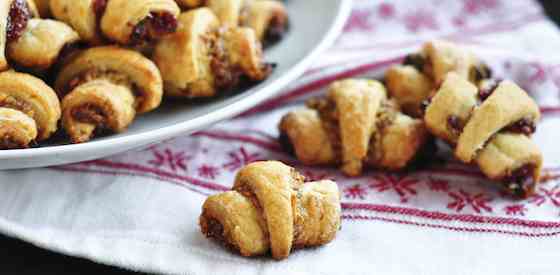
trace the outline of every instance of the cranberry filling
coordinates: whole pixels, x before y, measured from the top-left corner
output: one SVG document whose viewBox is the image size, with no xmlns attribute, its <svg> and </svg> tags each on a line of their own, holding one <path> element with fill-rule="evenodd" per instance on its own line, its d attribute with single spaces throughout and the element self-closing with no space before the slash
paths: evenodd
<svg viewBox="0 0 560 275">
<path fill-rule="evenodd" d="M 425 57 L 419 54 L 409 54 L 411 55 L 407 55 L 403 63 L 403 65 L 409 65 L 414 67 L 419 71 L 423 71 L 426 61 Z"/>
<path fill-rule="evenodd" d="M 29 20 L 32 16 L 27 3 L 25 0 L 16 0 L 12 2 L 10 7 L 6 30 L 7 34 L 7 43 L 17 40 L 23 33 L 26 27 Z"/>
<path fill-rule="evenodd" d="M 463 124 L 461 120 L 458 116 L 452 115 L 450 115 L 447 120 L 448 127 L 454 132 L 456 133 L 460 133 L 461 132 L 463 128 Z"/>
<path fill-rule="evenodd" d="M 178 26 L 178 22 L 174 15 L 168 12 L 152 12 L 149 16 L 145 18 L 136 25 L 133 30 L 130 38 L 131 44 L 136 45 L 141 44 L 145 42 L 149 42 L 153 40 L 161 37 L 167 34 L 175 32 Z"/>
<path fill-rule="evenodd" d="M 492 95 L 493 93 L 498 87 L 501 81 L 500 80 L 492 79 L 494 80 L 490 80 L 489 83 L 486 83 L 483 88 L 481 88 L 478 95 L 481 101 L 484 101 Z"/>
<path fill-rule="evenodd" d="M 264 42 L 265 46 L 268 46 L 276 43 L 280 41 L 284 36 L 288 28 L 288 24 L 286 20 L 283 16 L 274 16 L 269 23 L 264 39 Z"/>
<path fill-rule="evenodd" d="M 480 65 L 475 67 L 474 68 L 474 78 L 475 82 L 477 82 L 482 81 L 482 80 L 491 78 L 493 73 L 491 69 L 487 66 L 483 64 Z"/>
<path fill-rule="evenodd" d="M 528 118 L 523 118 L 525 119 L 520 120 L 510 126 L 505 130 L 511 132 L 524 134 L 528 136 L 536 132 L 536 126 L 533 120 Z"/>
<path fill-rule="evenodd" d="M 535 168 L 533 164 L 527 164 L 514 171 L 507 177 L 503 181 L 504 185 L 511 194 L 517 197 L 527 197 L 532 191 L 535 185 L 535 182 L 533 178 L 533 173 Z"/>
<path fill-rule="evenodd" d="M 107 5 L 108 0 L 95 0 L 93 3 L 93 9 L 96 16 L 96 19 L 98 23 L 98 26 L 101 19 L 102 17 L 105 12 Z"/>
<path fill-rule="evenodd" d="M 295 150 L 293 145 L 288 134 L 286 132 L 282 131 L 280 134 L 279 139 L 279 143 L 284 152 L 288 153 L 290 155 L 295 155 Z"/>
</svg>

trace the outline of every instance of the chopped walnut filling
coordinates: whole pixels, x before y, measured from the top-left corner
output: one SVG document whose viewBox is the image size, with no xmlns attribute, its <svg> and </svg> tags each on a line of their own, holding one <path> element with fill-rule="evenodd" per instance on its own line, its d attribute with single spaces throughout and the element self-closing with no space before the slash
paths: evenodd
<svg viewBox="0 0 560 275">
<path fill-rule="evenodd" d="M 229 61 L 228 56 L 223 42 L 220 38 L 216 37 L 209 41 L 211 56 L 210 65 L 214 78 L 216 88 L 222 90 L 231 90 L 239 86 L 240 79 L 243 73 L 240 67 L 232 65 Z"/>
<path fill-rule="evenodd" d="M 14 0 L 10 7 L 6 28 L 7 39 L 7 43 L 15 41 L 20 38 L 27 25 L 28 21 L 32 16 L 31 12 L 27 3 L 25 0 Z"/>
<path fill-rule="evenodd" d="M 85 104 L 72 110 L 72 117 L 77 120 L 84 123 L 90 123 L 96 125 L 97 127 L 101 127 L 105 126 L 107 119 L 104 114 L 103 110 L 97 106 L 90 104 Z"/>
<path fill-rule="evenodd" d="M 365 161 L 369 163 L 376 164 L 380 162 L 383 159 L 385 151 L 378 149 L 383 147 L 382 146 L 383 137 L 385 132 L 385 128 L 391 125 L 395 121 L 396 115 L 396 111 L 398 108 L 395 102 L 390 101 L 383 102 L 377 115 L 376 124 L 375 126 L 376 128 L 373 135 L 370 140 L 367 157 Z"/>
<path fill-rule="evenodd" d="M 508 192 L 514 196 L 519 197 L 527 197 L 533 190 L 535 185 L 535 181 L 533 177 L 534 171 L 537 168 L 532 164 L 527 164 L 514 171 L 507 177 L 502 180 L 503 183 Z"/>
<path fill-rule="evenodd" d="M 33 109 L 31 104 L 26 101 L 18 99 L 18 98 L 8 95 L 2 94 L 0 94 L 0 107 L 3 107 L 17 110 L 22 112 L 31 117 L 34 117 L 35 113 Z"/>
<path fill-rule="evenodd" d="M 0 149 L 21 149 L 28 148 L 29 145 L 24 143 L 19 142 L 16 140 L 11 136 L 6 134 L 0 137 Z"/>
<path fill-rule="evenodd" d="M 129 88 L 133 92 L 135 96 L 135 100 L 134 107 L 142 106 L 144 98 L 144 91 L 127 75 L 120 72 L 115 71 L 111 70 L 105 70 L 91 69 L 81 73 L 77 75 L 67 83 L 62 92 L 63 94 L 58 96 L 63 97 L 77 87 L 87 82 L 98 79 L 105 79 L 110 81 L 115 84 L 124 86 Z"/>
<path fill-rule="evenodd" d="M 201 220 L 200 224 L 201 226 L 201 230 L 206 237 L 215 240 L 215 241 L 233 251 L 237 251 L 239 250 L 232 241 L 228 239 L 225 233 L 223 225 L 217 220 L 213 218 L 205 218 Z"/>
<path fill-rule="evenodd" d="M 333 152 L 335 152 L 335 158 L 337 162 L 341 162 L 342 143 L 339 126 L 338 111 L 335 103 L 325 98 L 312 98 L 306 102 L 307 107 L 318 111 L 320 118 L 321 116 L 322 125 L 326 132 L 333 149 Z"/>
<path fill-rule="evenodd" d="M 142 20 L 134 27 L 130 37 L 131 45 L 138 45 L 155 40 L 164 36 L 171 33 L 175 32 L 178 26 L 178 22 L 174 15 L 168 12 L 163 11 L 161 12 L 151 12 L 147 17 Z"/>
</svg>

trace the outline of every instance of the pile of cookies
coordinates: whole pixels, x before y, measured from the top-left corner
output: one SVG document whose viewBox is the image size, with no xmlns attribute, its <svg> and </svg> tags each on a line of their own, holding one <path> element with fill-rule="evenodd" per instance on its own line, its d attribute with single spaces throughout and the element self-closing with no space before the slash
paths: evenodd
<svg viewBox="0 0 560 275">
<path fill-rule="evenodd" d="M 392 67 L 386 72 L 384 84 L 376 80 L 360 79 L 347 79 L 332 83 L 326 96 L 309 100 L 306 107 L 286 114 L 279 123 L 280 143 L 304 165 L 337 165 L 347 176 L 359 176 L 366 167 L 390 171 L 406 169 L 419 159 L 431 159 L 421 154 L 433 154 L 434 139 L 438 138 L 451 146 L 457 159 L 467 164 L 477 165 L 485 175 L 514 197 L 523 198 L 530 196 L 539 182 L 542 165 L 542 154 L 530 138 L 540 117 L 539 108 L 532 98 L 513 82 L 493 79 L 491 70 L 468 51 L 457 45 L 442 40 L 426 43 L 421 52 L 407 56 L 402 64 Z M 322 245 L 333 240 L 340 223 L 340 196 L 336 183 L 329 181 L 303 183 L 304 178 L 292 169 L 278 162 L 257 162 L 239 171 L 232 191 L 209 197 L 203 207 L 200 223 L 202 233 L 244 256 L 264 255 L 270 251 L 275 259 L 284 259 L 292 248 Z"/>
<path fill-rule="evenodd" d="M 286 114 L 280 123 L 281 141 L 287 151 L 292 152 L 303 163 L 309 165 L 339 165 L 344 173 L 350 176 L 360 175 L 364 166 L 387 170 L 397 170 L 405 168 L 419 156 L 434 137 L 443 140 L 453 148 L 455 158 L 466 164 L 477 165 L 484 174 L 514 197 L 523 198 L 530 196 L 539 182 L 543 159 L 539 149 L 530 138 L 540 118 L 540 109 L 533 99 L 514 82 L 491 79 L 491 70 L 471 53 L 459 46 L 445 41 L 435 41 L 425 44 L 421 52 L 408 55 L 402 64 L 390 68 L 385 75 L 385 86 L 376 80 L 352 79 L 339 81 L 332 84 L 325 98 L 313 99 L 308 102 L 306 108 Z"/>
<path fill-rule="evenodd" d="M 205 1 L 141 0 L 3 0 L 0 4 L 0 103 L 0 149 L 20 149 L 44 143 L 62 128 L 72 143 L 85 142 L 100 134 L 125 131 L 138 115 L 152 111 L 160 106 L 163 97 L 182 98 L 212 97 L 218 94 L 238 89 L 242 84 L 262 81 L 270 75 L 273 67 L 263 60 L 263 43 L 269 44 L 279 40 L 288 27 L 288 16 L 283 2 L 271 0 L 209 0 Z"/>
</svg>

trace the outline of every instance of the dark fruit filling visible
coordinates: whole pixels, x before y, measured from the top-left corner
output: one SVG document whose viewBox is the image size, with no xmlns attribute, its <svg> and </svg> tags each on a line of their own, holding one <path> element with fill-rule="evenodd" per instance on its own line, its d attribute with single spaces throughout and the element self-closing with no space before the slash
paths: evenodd
<svg viewBox="0 0 560 275">
<path fill-rule="evenodd" d="M 288 134 L 286 132 L 282 131 L 280 134 L 279 139 L 279 143 L 284 152 L 285 152 L 293 156 L 294 154 L 295 156 L 295 150 L 293 145 Z"/>
<path fill-rule="evenodd" d="M 506 128 L 505 130 L 511 132 L 523 134 L 528 136 L 533 134 L 536 130 L 536 126 L 534 121 L 532 119 L 528 118 L 523 118 L 525 119 L 520 120 Z"/>
<path fill-rule="evenodd" d="M 92 8 L 93 6 L 94 13 L 96 16 L 96 18 L 98 25 L 105 12 L 107 5 L 108 0 L 95 0 L 93 3 Z"/>
<path fill-rule="evenodd" d="M 535 186 L 535 182 L 533 178 L 533 174 L 535 169 L 534 165 L 530 164 L 527 164 L 512 172 L 510 176 L 506 177 L 503 182 L 508 192 L 514 196 L 522 198 L 529 196 Z"/>
<path fill-rule="evenodd" d="M 145 18 L 136 25 L 133 30 L 130 39 L 132 45 L 137 45 L 154 40 L 168 34 L 175 32 L 178 26 L 178 22 L 174 15 L 168 12 L 152 12 L 149 16 Z"/>
<path fill-rule="evenodd" d="M 447 120 L 447 123 L 449 128 L 452 132 L 456 134 L 460 134 L 464 126 L 461 120 L 458 116 L 452 115 L 450 115 Z"/>
<path fill-rule="evenodd" d="M 425 114 L 428 107 L 431 103 L 431 98 L 429 98 L 424 100 L 423 100 L 420 105 L 420 108 L 423 114 Z"/>
<path fill-rule="evenodd" d="M 84 123 L 89 123 L 94 124 L 99 127 L 103 126 L 105 124 L 106 120 L 102 110 L 96 106 L 90 105 L 84 105 L 84 106 L 77 108 L 75 108 L 72 112 L 72 116 L 77 120 Z"/>
<path fill-rule="evenodd" d="M 479 92 L 479 97 L 481 101 L 484 101 L 491 96 L 493 92 L 497 89 L 501 81 L 499 80 L 493 79 L 483 85 L 484 87 L 481 88 Z"/>
<path fill-rule="evenodd" d="M 264 39 L 264 42 L 265 46 L 269 46 L 278 42 L 283 38 L 288 28 L 288 23 L 284 17 L 285 16 L 274 16 L 269 23 Z"/>
<path fill-rule="evenodd" d="M 482 81 L 482 80 L 491 78 L 493 73 L 491 69 L 487 66 L 483 64 L 479 65 L 474 67 L 474 78 L 475 82 L 477 82 Z"/>
<path fill-rule="evenodd" d="M 404 59 L 403 65 L 409 65 L 415 67 L 417 70 L 422 72 L 424 68 L 426 61 L 425 57 L 420 54 L 411 54 L 407 56 L 406 55 L 405 61 Z"/>
<path fill-rule="evenodd" d="M 27 26 L 27 24 L 32 15 L 27 3 L 25 0 L 15 0 L 11 4 L 7 21 L 6 31 L 7 35 L 7 42 L 16 41 L 20 37 Z"/>
</svg>

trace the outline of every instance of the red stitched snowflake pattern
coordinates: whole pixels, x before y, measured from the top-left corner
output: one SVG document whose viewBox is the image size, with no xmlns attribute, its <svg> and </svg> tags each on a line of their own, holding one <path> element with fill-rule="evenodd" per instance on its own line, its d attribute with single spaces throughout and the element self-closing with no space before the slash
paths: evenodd
<svg viewBox="0 0 560 275">
<path fill-rule="evenodd" d="M 500 4 L 499 0 L 464 0 L 464 4 L 463 8 L 465 12 L 472 14 L 477 14 L 481 12 L 482 11 L 486 11 L 488 10 L 497 8 Z"/>
<path fill-rule="evenodd" d="M 378 14 L 380 18 L 386 19 L 394 17 L 395 13 L 395 8 L 393 4 L 387 3 L 381 3 L 378 7 Z"/>
<path fill-rule="evenodd" d="M 446 180 L 440 179 L 436 179 L 430 178 L 427 182 L 428 186 L 431 191 L 438 192 L 447 192 L 449 189 L 449 182 Z"/>
<path fill-rule="evenodd" d="M 480 213 L 483 211 L 492 212 L 492 208 L 488 204 L 492 200 L 488 198 L 482 193 L 480 193 L 473 195 L 461 189 L 457 192 L 448 192 L 449 196 L 454 200 L 448 204 L 446 208 L 454 210 L 457 212 L 461 212 L 465 207 L 470 206 L 476 213 Z"/>
<path fill-rule="evenodd" d="M 535 204 L 536 206 L 540 206 L 548 202 L 549 202 L 556 207 L 560 207 L 560 185 L 558 185 L 550 189 L 546 189 L 545 187 L 540 187 L 538 191 L 540 191 L 539 192 L 535 194 L 530 198 L 529 197 L 529 202 Z"/>
<path fill-rule="evenodd" d="M 363 200 L 367 194 L 367 190 L 360 185 L 358 184 L 356 184 L 352 186 L 344 189 L 344 193 L 346 198 L 355 199 L 361 199 Z"/>
<path fill-rule="evenodd" d="M 230 160 L 229 162 L 223 165 L 223 167 L 231 171 L 234 171 L 253 162 L 258 160 L 259 154 L 260 153 L 249 153 L 244 147 L 240 147 L 238 150 L 232 151 L 228 153 L 228 156 Z"/>
<path fill-rule="evenodd" d="M 404 21 L 405 25 L 409 31 L 414 32 L 418 32 L 424 29 L 433 30 L 437 30 L 439 27 L 434 14 L 430 12 L 423 10 L 418 10 L 408 14 L 404 16 Z"/>
<path fill-rule="evenodd" d="M 155 149 L 153 151 L 153 155 L 154 159 L 148 161 L 148 163 L 159 168 L 164 167 L 168 168 L 175 172 L 179 169 L 184 170 L 182 171 L 187 171 L 188 167 L 187 168 L 186 162 L 192 158 L 189 156 L 185 155 L 185 152 L 174 152 L 168 148 L 162 152 Z"/>
<path fill-rule="evenodd" d="M 376 190 L 380 193 L 391 190 L 395 192 L 399 196 L 402 203 L 408 202 L 409 198 L 417 195 L 417 191 L 413 188 L 420 180 L 410 177 L 402 177 L 395 175 L 381 175 L 375 177 L 373 181 L 369 186 L 371 188 Z"/>
<path fill-rule="evenodd" d="M 518 216 L 525 216 L 525 215 L 528 210 L 523 204 L 513 204 L 515 205 L 511 205 L 504 207 L 504 210 L 507 215 Z"/>
<path fill-rule="evenodd" d="M 353 11 L 344 29 L 345 32 L 358 31 L 369 31 L 373 30 L 373 26 L 370 22 L 369 20 L 373 11 L 369 10 L 363 9 L 365 10 L 357 10 Z"/>
<path fill-rule="evenodd" d="M 201 177 L 211 179 L 215 179 L 220 173 L 220 169 L 217 167 L 211 165 L 203 164 L 205 165 L 201 165 L 198 169 L 198 175 Z"/>
</svg>

